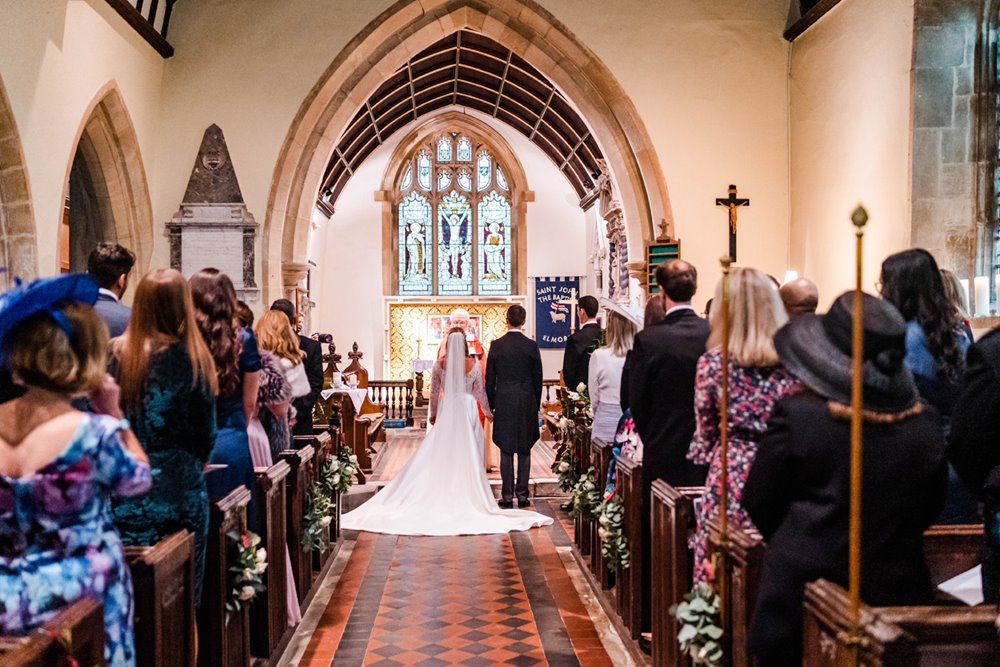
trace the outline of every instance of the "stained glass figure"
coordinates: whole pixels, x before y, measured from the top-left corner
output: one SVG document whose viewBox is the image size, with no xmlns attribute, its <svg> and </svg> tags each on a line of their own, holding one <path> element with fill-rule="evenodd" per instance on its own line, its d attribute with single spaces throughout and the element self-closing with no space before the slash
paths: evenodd
<svg viewBox="0 0 1000 667">
<path fill-rule="evenodd" d="M 400 186 L 400 190 L 403 191 L 409 189 L 412 184 L 413 178 L 413 170 L 412 166 L 407 166 L 401 181 Z"/>
<path fill-rule="evenodd" d="M 472 287 L 471 217 L 472 207 L 467 198 L 453 189 L 449 194 L 443 197 L 438 204 L 439 241 L 437 262 L 438 266 L 438 295 L 472 295 Z"/>
<path fill-rule="evenodd" d="M 498 186 L 504 190 L 510 190 L 507 182 L 506 177 L 501 167 L 498 164 L 496 167 L 496 179 Z"/>
<path fill-rule="evenodd" d="M 398 267 L 400 295 L 430 295 L 432 291 L 431 256 L 431 231 L 432 215 L 430 202 L 418 192 L 411 192 L 398 205 L 399 231 L 399 263 Z"/>
<path fill-rule="evenodd" d="M 437 151 L 437 160 L 440 162 L 450 162 L 452 159 L 452 143 L 450 139 L 446 137 L 441 137 L 438 142 Z"/>
<path fill-rule="evenodd" d="M 478 293 L 482 295 L 506 295 L 511 293 L 511 221 L 510 204 L 506 197 L 493 190 L 479 202 L 477 213 L 477 231 L 479 246 L 479 276 Z"/>
<path fill-rule="evenodd" d="M 437 188 L 439 192 L 447 190 L 450 186 L 452 179 L 452 174 L 450 169 L 446 168 L 443 168 L 438 170 Z"/>
<path fill-rule="evenodd" d="M 427 150 L 421 150 L 417 159 L 417 181 L 420 188 L 430 191 L 431 187 L 431 157 Z"/>
<path fill-rule="evenodd" d="M 471 173 L 468 169 L 462 168 L 457 171 L 457 184 L 464 190 L 471 191 L 472 187 L 472 177 Z"/>
<path fill-rule="evenodd" d="M 477 190 L 481 192 L 487 189 L 491 180 L 491 157 L 488 152 L 483 151 L 479 154 L 477 172 Z"/>
<path fill-rule="evenodd" d="M 458 161 L 471 162 L 473 151 L 471 141 L 466 137 L 464 136 L 459 139 L 458 144 L 457 157 Z"/>
</svg>

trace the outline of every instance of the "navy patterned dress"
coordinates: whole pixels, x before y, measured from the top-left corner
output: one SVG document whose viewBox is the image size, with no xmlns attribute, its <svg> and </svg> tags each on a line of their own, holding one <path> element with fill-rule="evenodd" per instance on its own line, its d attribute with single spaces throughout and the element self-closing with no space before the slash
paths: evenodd
<svg viewBox="0 0 1000 667">
<path fill-rule="evenodd" d="M 183 529 L 190 531 L 195 537 L 196 602 L 200 601 L 208 526 L 208 494 L 203 469 L 214 444 L 216 432 L 215 398 L 204 381 L 194 385 L 191 359 L 181 343 L 175 343 L 151 355 L 141 403 L 137 406 L 126 406 L 126 415 L 149 458 L 153 476 L 153 485 L 149 493 L 141 497 L 115 500 L 114 521 L 125 545 L 151 545 Z"/>
<path fill-rule="evenodd" d="M 741 503 L 742 492 L 760 440 L 778 400 L 797 386 L 796 380 L 780 365 L 768 366 L 742 366 L 731 361 L 729 367 L 729 423 L 728 482 L 729 494 L 728 515 L 733 524 L 743 529 L 754 529 L 753 524 Z M 697 531 L 695 537 L 694 578 L 696 582 L 712 580 L 711 555 L 708 548 L 707 521 L 718 516 L 721 490 L 720 407 L 721 377 L 721 349 L 715 347 L 701 356 L 697 366 L 695 388 L 696 430 L 687 457 L 695 463 L 709 465 L 704 494 L 697 512 Z"/>
<path fill-rule="evenodd" d="M 16 478 L 0 475 L 0 635 L 22 635 L 51 619 L 58 610 L 87 595 L 103 601 L 106 637 L 105 658 L 111 667 L 128 667 L 135 664 L 132 585 L 121 542 L 110 516 L 110 496 L 133 496 L 145 492 L 151 484 L 150 466 L 135 459 L 124 447 L 118 434 L 128 423 L 105 416 L 84 414 L 68 446 L 57 458 L 32 474 Z"/>
</svg>

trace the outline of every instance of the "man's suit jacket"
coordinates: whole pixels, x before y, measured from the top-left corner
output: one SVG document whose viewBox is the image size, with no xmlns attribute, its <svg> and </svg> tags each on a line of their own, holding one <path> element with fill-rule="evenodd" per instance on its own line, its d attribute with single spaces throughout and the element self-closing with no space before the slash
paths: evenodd
<svg viewBox="0 0 1000 667">
<path fill-rule="evenodd" d="M 106 323 L 112 338 L 122 335 L 127 328 L 131 315 L 131 309 L 110 295 L 100 292 L 97 301 L 94 305 L 94 308 L 97 313 Z"/>
<path fill-rule="evenodd" d="M 568 338 L 564 354 L 563 367 L 563 379 L 567 388 L 574 391 L 581 382 L 586 384 L 588 380 L 589 363 L 591 355 L 598 346 L 601 333 L 601 326 L 595 322 L 589 322 Z"/>
<path fill-rule="evenodd" d="M 504 453 L 527 454 L 539 438 L 538 416 L 542 392 L 542 365 L 539 349 L 536 343 L 519 331 L 511 331 L 492 343 L 487 359 L 486 370 L 486 389 L 487 397 L 494 415 L 493 440 Z"/>
<path fill-rule="evenodd" d="M 635 339 L 629 367 L 629 401 L 635 426 L 644 446 L 643 477 L 647 487 L 656 479 L 663 479 L 673 486 L 701 486 L 705 481 L 707 467 L 690 463 L 686 457 L 695 428 L 694 391 L 697 360 L 705 351 L 710 328 L 708 322 L 689 309 L 682 309 L 671 313 L 662 321 L 640 332 Z"/>
<path fill-rule="evenodd" d="M 299 334 L 299 348 L 307 355 L 303 362 L 310 386 L 310 393 L 292 401 L 297 413 L 297 420 L 293 430 L 293 435 L 313 435 L 312 410 L 323 388 L 322 346 L 319 342 Z"/>
<path fill-rule="evenodd" d="M 764 665 L 801 664 L 801 614 L 804 584 L 822 577 L 846 587 L 848 582 L 848 534 L 850 495 L 850 420 L 832 416 L 826 400 L 808 391 L 780 398 L 760 443 L 743 490 L 742 503 L 767 544 L 761 585 L 750 630 L 750 646 Z M 944 503 L 947 481 L 944 439 L 934 409 L 927 407 L 924 412 L 891 424 L 864 423 L 862 551 L 864 564 L 861 575 L 862 600 L 875 606 L 930 604 L 932 597 L 931 581 L 923 555 L 923 531 L 933 523 Z"/>
</svg>

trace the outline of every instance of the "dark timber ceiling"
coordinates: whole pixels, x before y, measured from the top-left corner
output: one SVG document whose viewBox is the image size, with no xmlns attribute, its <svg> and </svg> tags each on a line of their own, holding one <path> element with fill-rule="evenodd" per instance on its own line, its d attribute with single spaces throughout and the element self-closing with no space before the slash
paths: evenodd
<svg viewBox="0 0 1000 667">
<path fill-rule="evenodd" d="M 593 186 L 593 175 L 598 172 L 597 160 L 602 159 L 599 147 L 582 119 L 562 95 L 538 70 L 500 44 L 478 33 L 459 31 L 434 44 L 410 60 L 376 90 L 357 113 L 340 139 L 325 173 L 319 199 L 319 204 L 330 212 L 351 175 L 374 150 L 394 133 L 412 121 L 449 105 L 460 105 L 482 112 L 508 124 L 523 134 L 546 154 L 569 180 L 580 198 Z"/>
</svg>

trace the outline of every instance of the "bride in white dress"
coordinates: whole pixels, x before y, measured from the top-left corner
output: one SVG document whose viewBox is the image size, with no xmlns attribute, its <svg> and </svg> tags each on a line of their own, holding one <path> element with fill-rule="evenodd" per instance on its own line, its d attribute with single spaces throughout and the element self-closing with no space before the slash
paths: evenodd
<svg viewBox="0 0 1000 667">
<path fill-rule="evenodd" d="M 551 524 L 553 519 L 532 511 L 499 509 L 485 474 L 482 443 L 484 436 L 477 409 L 477 398 L 488 418 L 493 419 L 483 389 L 482 372 L 478 363 L 468 363 L 467 343 L 463 332 L 452 332 L 447 339 L 447 354 L 444 365 L 444 395 L 436 409 L 436 419 L 418 450 L 393 480 L 361 506 L 342 516 L 342 528 L 400 535 L 432 535 L 436 536 L 501 533 Z"/>
</svg>

